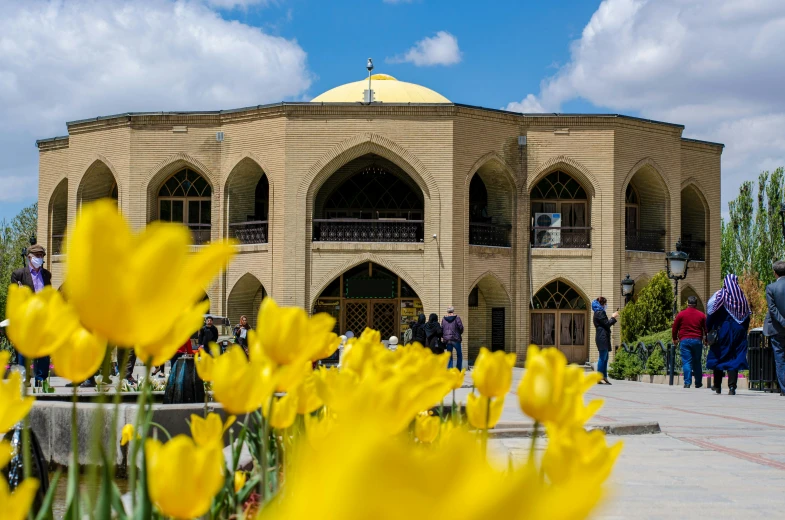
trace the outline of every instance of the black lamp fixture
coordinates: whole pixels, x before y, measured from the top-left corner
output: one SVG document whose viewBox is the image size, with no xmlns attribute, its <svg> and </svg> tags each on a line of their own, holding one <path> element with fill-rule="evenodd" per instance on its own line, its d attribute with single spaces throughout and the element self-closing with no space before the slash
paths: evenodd
<svg viewBox="0 0 785 520">
<path fill-rule="evenodd" d="M 635 282 L 628 273 L 625 278 L 621 281 L 622 295 L 625 300 L 625 304 L 629 303 L 632 298 L 634 291 Z"/>
<path fill-rule="evenodd" d="M 670 252 L 666 255 L 666 266 L 668 278 L 675 281 L 674 295 L 673 314 L 674 318 L 678 312 L 678 281 L 686 278 L 690 259 L 688 253 L 681 251 L 681 240 L 679 239 L 676 244 L 676 251 Z"/>
</svg>

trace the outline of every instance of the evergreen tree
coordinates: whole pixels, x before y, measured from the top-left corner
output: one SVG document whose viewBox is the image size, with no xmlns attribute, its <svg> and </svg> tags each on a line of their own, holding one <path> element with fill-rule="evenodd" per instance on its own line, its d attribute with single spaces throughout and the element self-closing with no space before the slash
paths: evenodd
<svg viewBox="0 0 785 520">
<path fill-rule="evenodd" d="M 665 271 L 661 271 L 650 280 L 641 290 L 637 299 L 625 305 L 621 313 L 621 341 L 627 343 L 633 343 L 641 337 L 663 331 L 669 328 L 672 322 L 672 308 L 674 300 L 673 287 Z"/>
<path fill-rule="evenodd" d="M 37 220 L 37 202 L 23 209 L 12 219 L 10 223 L 4 220 L 0 223 L 0 321 L 4 319 L 8 287 L 12 271 L 22 266 L 21 250 L 30 245 L 29 238 L 36 234 Z"/>
</svg>

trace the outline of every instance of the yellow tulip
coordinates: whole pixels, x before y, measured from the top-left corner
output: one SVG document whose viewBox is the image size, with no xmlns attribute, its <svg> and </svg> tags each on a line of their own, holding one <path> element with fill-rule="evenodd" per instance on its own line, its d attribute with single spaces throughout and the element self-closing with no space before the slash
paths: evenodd
<svg viewBox="0 0 785 520">
<path fill-rule="evenodd" d="M 583 405 L 583 394 L 596 383 L 601 376 L 597 373 L 586 374 L 583 369 L 574 365 L 567 366 L 565 356 L 558 349 L 552 348 L 540 349 L 532 344 L 527 351 L 526 370 L 518 388 L 518 396 L 522 411 L 539 422 L 566 425 L 583 425 L 600 407 L 602 401 L 594 401 L 587 407 Z"/>
<path fill-rule="evenodd" d="M 227 412 L 235 415 L 249 413 L 257 410 L 267 403 L 273 393 L 276 383 L 273 364 L 263 360 L 249 361 L 240 346 L 232 346 L 223 354 L 214 360 L 212 388 L 214 398 L 222 404 Z"/>
<path fill-rule="evenodd" d="M 485 397 L 502 397 L 509 391 L 512 381 L 512 369 L 515 365 L 516 357 L 515 353 L 506 353 L 502 351 L 497 351 L 492 353 L 483 346 L 476 360 L 472 376 L 475 388 Z"/>
<path fill-rule="evenodd" d="M 22 520 L 28 518 L 28 513 L 31 507 L 39 486 L 39 480 L 32 478 L 27 478 L 11 493 L 4 477 L 0 475 L 0 506 L 3 512 L 2 517 L 6 520 Z"/>
<path fill-rule="evenodd" d="M 304 416 L 305 429 L 307 438 L 310 445 L 316 448 L 322 447 L 331 432 L 336 421 L 336 416 L 326 408 L 322 408 L 320 412 L 314 415 L 308 414 Z"/>
<path fill-rule="evenodd" d="M 461 388 L 463 384 L 465 377 L 466 369 L 460 370 L 456 368 L 449 368 L 448 371 L 452 382 L 451 387 L 452 390 L 456 390 Z"/>
<path fill-rule="evenodd" d="M 494 427 L 500 419 L 503 411 L 504 397 L 500 397 L 492 399 L 474 394 L 469 394 L 466 406 L 466 412 L 470 425 L 478 429 L 489 429 Z M 488 404 L 490 401 L 490 415 L 488 415 Z"/>
<path fill-rule="evenodd" d="M 206 418 L 193 414 L 191 416 L 191 422 L 190 426 L 192 437 L 196 445 L 207 448 L 210 447 L 216 447 L 223 449 L 224 445 L 223 438 L 224 434 L 235 421 L 235 416 L 229 416 L 224 424 L 221 419 L 220 415 L 213 413 L 209 413 Z"/>
<path fill-rule="evenodd" d="M 246 473 L 242 471 L 236 471 L 234 474 L 234 488 L 235 494 L 239 493 L 245 485 L 247 478 Z"/>
<path fill-rule="evenodd" d="M 297 413 L 302 415 L 309 414 L 320 408 L 323 404 L 322 400 L 319 396 L 316 386 L 316 377 L 313 371 L 311 371 L 297 388 Z"/>
<path fill-rule="evenodd" d="M 294 390 L 298 387 L 308 374 L 313 372 L 312 362 L 307 360 L 285 365 L 281 365 L 277 367 L 275 371 L 276 382 L 276 392 L 289 392 Z"/>
<path fill-rule="evenodd" d="M 262 353 L 278 365 L 286 365 L 311 360 L 325 348 L 325 339 L 333 331 L 335 319 L 325 313 L 321 313 L 309 318 L 304 309 L 297 307 L 279 307 L 273 299 L 265 298 L 261 305 L 258 317 L 258 330 L 249 334 L 249 351 Z"/>
<path fill-rule="evenodd" d="M 139 359 L 153 366 L 161 365 L 171 358 L 177 351 L 192 335 L 194 331 L 198 330 L 203 322 L 203 317 L 209 308 L 209 300 L 197 304 L 182 313 L 165 335 L 154 342 L 149 344 L 136 344 L 134 348 Z"/>
<path fill-rule="evenodd" d="M 10 461 L 13 456 L 13 449 L 10 443 L 6 441 L 0 441 L 0 469 L 4 468 Z"/>
<path fill-rule="evenodd" d="M 20 421 L 26 417 L 33 405 L 34 401 L 34 397 L 22 397 L 22 375 L 17 371 L 12 371 L 7 379 L 0 380 L 0 436 L 10 430 Z"/>
<path fill-rule="evenodd" d="M 120 445 L 124 446 L 131 442 L 134 438 L 135 429 L 133 424 L 127 424 L 122 427 Z M 137 435 L 137 440 L 139 437 Z"/>
<path fill-rule="evenodd" d="M 287 394 L 280 398 L 274 398 L 272 405 L 272 416 L 268 417 L 269 411 L 268 407 L 263 407 L 263 415 L 268 418 L 272 427 L 276 429 L 285 429 L 289 427 L 293 424 L 296 417 L 298 404 L 296 394 Z"/>
<path fill-rule="evenodd" d="M 542 462 L 543 469 L 552 483 L 559 484 L 575 479 L 581 479 L 603 481 L 608 477 L 616 460 L 622 449 L 624 443 L 618 442 L 609 448 L 606 443 L 605 434 L 599 430 L 588 432 L 583 427 L 560 427 L 553 425 L 547 425 L 548 443 Z"/>
<path fill-rule="evenodd" d="M 9 323 L 6 333 L 17 350 L 27 358 L 38 358 L 50 355 L 68 343 L 70 336 L 79 326 L 79 320 L 74 308 L 69 305 L 58 291 L 50 286 L 35 294 L 28 287 L 11 284 L 8 289 L 6 312 Z"/>
<path fill-rule="evenodd" d="M 81 382 L 94 375 L 101 366 L 106 352 L 107 344 L 106 340 L 95 335 L 80 326 L 71 336 L 69 343 L 53 353 L 51 358 L 58 375 L 74 382 Z"/>
<path fill-rule="evenodd" d="M 218 447 L 199 447 L 187 436 L 179 435 L 164 444 L 157 440 L 147 439 L 145 446 L 147 461 L 147 486 L 151 501 L 163 515 L 181 519 L 189 519 L 203 515 L 209 511 L 212 500 L 224 485 L 224 460 L 222 450 Z M 188 479 L 183 479 L 183 471 L 187 468 Z"/>
<path fill-rule="evenodd" d="M 209 382 L 213 380 L 213 373 L 215 362 L 215 357 L 220 356 L 220 348 L 214 343 L 212 343 L 204 349 L 198 349 L 195 355 L 194 360 L 197 373 L 202 380 L 206 382 Z"/>
<path fill-rule="evenodd" d="M 415 420 L 415 436 L 420 442 L 428 444 L 432 443 L 435 440 L 439 433 L 441 418 L 426 414 L 419 414 Z"/>
<path fill-rule="evenodd" d="M 413 449 L 406 436 L 389 436 L 378 430 L 373 423 L 345 425 L 340 418 L 327 439 L 328 444 L 302 444 L 292 457 L 286 475 L 287 492 L 281 494 L 260 511 L 260 520 L 293 520 L 307 518 L 326 520 L 354 520 L 404 518 L 459 518 L 472 519 L 501 518 L 515 520 L 538 518 L 561 520 L 585 518 L 602 495 L 599 484 L 586 485 L 579 479 L 564 482 L 557 487 L 540 478 L 539 472 L 526 465 L 510 470 L 489 464 L 475 436 L 458 427 L 446 441 L 440 441 L 427 450 Z M 395 489 L 395 500 L 390 500 L 389 489 Z"/>
<path fill-rule="evenodd" d="M 341 342 L 341 338 L 333 332 L 328 332 L 330 333 L 323 334 L 321 338 L 315 336 L 314 341 L 321 345 L 321 349 L 315 352 L 312 356 L 311 361 L 315 362 L 329 357 L 334 354 L 339 347 Z"/>
<path fill-rule="evenodd" d="M 151 223 L 139 233 L 134 233 L 117 208 L 114 201 L 103 200 L 84 205 L 69 235 L 65 285 L 68 300 L 77 310 L 81 320 L 86 328 L 108 339 L 110 343 L 122 346 L 154 345 L 162 341 L 182 317 L 183 313 L 201 300 L 203 290 L 226 265 L 235 252 L 231 242 L 217 242 L 203 248 L 196 254 L 190 253 L 191 239 L 188 229 L 183 225 L 157 222 Z"/>
</svg>

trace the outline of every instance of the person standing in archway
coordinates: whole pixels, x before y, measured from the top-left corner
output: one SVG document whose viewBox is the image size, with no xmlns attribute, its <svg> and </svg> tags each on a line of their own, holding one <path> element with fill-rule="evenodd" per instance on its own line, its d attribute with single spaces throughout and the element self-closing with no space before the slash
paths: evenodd
<svg viewBox="0 0 785 520">
<path fill-rule="evenodd" d="M 450 359 L 448 363 L 448 368 L 452 368 L 453 364 L 452 355 L 454 349 L 456 352 L 456 366 L 459 371 L 462 369 L 462 335 L 464 327 L 460 318 L 456 313 L 453 306 L 447 307 L 447 315 L 443 318 L 441 326 L 443 331 L 443 339 L 446 345 L 447 352 L 450 352 Z"/>
<path fill-rule="evenodd" d="M 234 337 L 235 343 L 242 347 L 244 351 L 248 354 L 248 333 L 250 329 L 246 315 L 241 315 L 239 324 L 234 328 Z"/>
<path fill-rule="evenodd" d="M 595 341 L 599 352 L 599 356 L 597 370 L 602 373 L 603 378 L 599 383 L 611 385 L 607 375 L 608 358 L 611 345 L 611 328 L 617 321 L 619 314 L 620 313 L 616 312 L 608 319 L 606 312 L 607 299 L 601 296 L 598 299 L 592 302 L 593 321 L 596 331 Z"/>
<path fill-rule="evenodd" d="M 424 329 L 426 337 L 426 346 L 430 348 L 434 354 L 440 354 L 445 351 L 442 342 L 443 331 L 438 319 L 438 315 L 434 313 L 430 314 L 428 322 L 425 324 Z"/>
</svg>

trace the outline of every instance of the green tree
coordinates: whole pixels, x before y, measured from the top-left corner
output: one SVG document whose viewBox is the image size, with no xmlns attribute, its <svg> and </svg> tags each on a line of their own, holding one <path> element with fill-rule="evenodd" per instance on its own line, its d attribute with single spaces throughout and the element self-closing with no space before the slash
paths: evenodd
<svg viewBox="0 0 785 520">
<path fill-rule="evenodd" d="M 37 220 L 37 202 L 24 208 L 9 222 L 5 220 L 0 222 L 0 320 L 4 320 L 8 287 L 12 271 L 22 266 L 21 252 L 24 247 L 28 247 L 30 237 L 36 234 Z"/>
<path fill-rule="evenodd" d="M 661 271 L 651 279 L 647 285 L 642 288 L 636 301 L 626 304 L 621 313 L 621 341 L 627 343 L 631 343 L 643 336 L 660 332 L 669 328 L 672 322 L 672 308 L 674 300 L 673 287 L 665 272 Z"/>
</svg>

